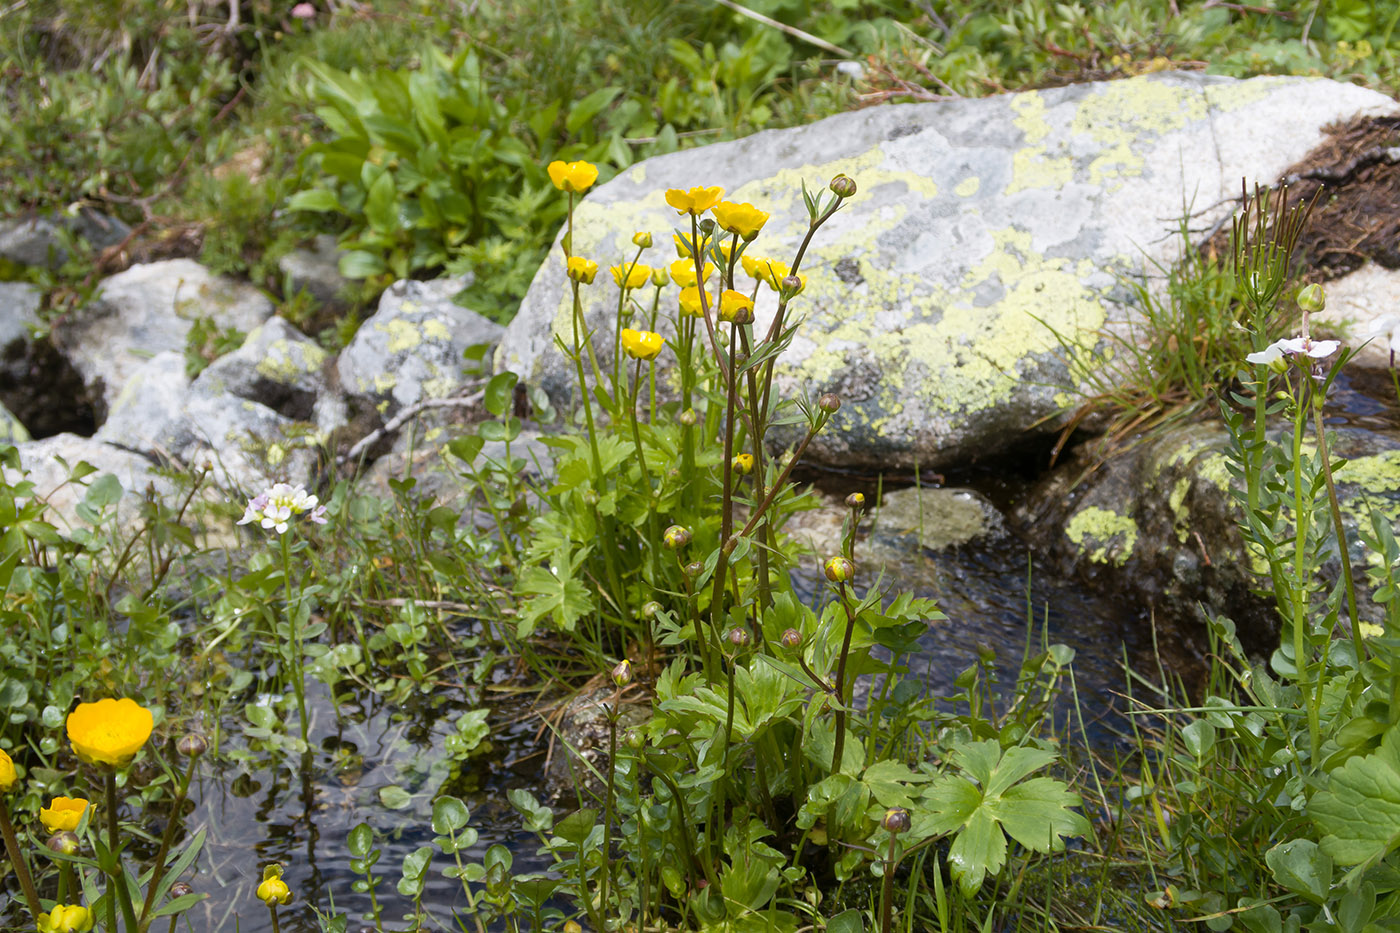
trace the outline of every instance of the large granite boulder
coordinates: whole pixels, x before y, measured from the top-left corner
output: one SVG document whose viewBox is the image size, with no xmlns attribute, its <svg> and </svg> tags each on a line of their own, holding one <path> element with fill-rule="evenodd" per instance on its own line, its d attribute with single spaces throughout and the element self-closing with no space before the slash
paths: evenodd
<svg viewBox="0 0 1400 933">
<path fill-rule="evenodd" d="M 184 352 L 188 333 L 197 319 L 208 318 L 219 330 L 251 331 L 274 313 L 269 298 L 252 286 L 215 275 L 191 259 L 176 259 L 134 266 L 101 282 L 98 297 L 54 327 L 55 342 L 107 407 L 115 401 L 127 379 L 154 355 L 165 351 Z"/>
<path fill-rule="evenodd" d="M 1396 104 L 1383 94 L 1329 80 L 1273 77 L 1242 81 L 1200 74 L 1164 73 L 1123 80 L 976 99 L 875 108 L 647 160 L 590 192 L 574 213 L 574 251 L 607 266 L 633 254 L 632 232 L 650 229 L 661 244 L 642 261 L 670 262 L 668 232 L 681 224 L 664 202 L 665 188 L 718 184 L 732 201 L 749 201 L 773 214 L 753 250 L 790 259 L 808 225 L 799 186 L 822 186 L 839 172 L 856 179 L 860 191 L 818 234 L 802 265 L 810 284 L 793 308 L 807 317 L 781 367 L 782 393 L 837 391 L 846 404 L 807 455 L 828 464 L 938 468 L 996 453 L 1034 427 L 1052 429 L 1071 378 L 1061 343 L 1094 347 L 1106 322 L 1124 317 L 1122 277 L 1176 257 L 1174 232 L 1188 209 L 1209 223 L 1229 211 L 1243 180 L 1271 183 L 1319 142 L 1324 125 L 1362 113 L 1392 113 Z M 571 393 L 573 373 L 553 344 L 556 334 L 570 340 L 570 305 L 559 250 L 552 250 L 497 350 L 496 369 L 512 369 L 559 399 Z M 610 335 L 615 295 L 605 274 L 586 291 L 589 324 Z M 773 313 L 773 294 L 764 288 L 756 314 L 762 327 Z M 610 360 L 611 337 L 594 343 L 603 364 Z M 662 309 L 675 307 L 676 291 L 667 288 Z"/>
<path fill-rule="evenodd" d="M 403 280 L 393 283 L 381 298 L 377 312 L 362 324 L 336 361 L 342 385 L 350 396 L 374 407 L 385 420 L 389 419 L 401 409 L 425 399 L 451 396 L 468 381 L 467 371 L 478 368 L 464 358 L 464 351 L 475 344 L 495 345 L 503 329 L 481 315 L 456 303 L 452 298 L 468 284 L 466 280 L 449 278 L 426 282 Z"/>
</svg>

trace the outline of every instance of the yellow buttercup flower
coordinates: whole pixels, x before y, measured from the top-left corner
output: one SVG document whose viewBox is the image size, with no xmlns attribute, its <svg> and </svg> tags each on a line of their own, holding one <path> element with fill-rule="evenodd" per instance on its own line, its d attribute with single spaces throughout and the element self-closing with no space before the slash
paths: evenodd
<svg viewBox="0 0 1400 933">
<path fill-rule="evenodd" d="M 291 903 L 292 895 L 288 886 L 282 879 L 282 868 L 280 864 L 273 864 L 265 867 L 263 874 L 263 879 L 256 890 L 256 896 L 270 907 L 277 903 L 284 905 Z"/>
<path fill-rule="evenodd" d="M 745 295 L 732 289 L 727 289 L 721 294 L 719 312 L 720 319 L 725 321 L 747 323 L 752 320 L 753 301 Z"/>
<path fill-rule="evenodd" d="M 695 286 L 682 288 L 679 301 L 682 315 L 699 317 L 703 315 L 701 294 L 699 288 Z"/>
<path fill-rule="evenodd" d="M 75 751 L 83 760 L 93 763 L 104 763 L 119 767 L 125 765 L 148 740 L 153 730 L 153 717 L 151 712 L 130 698 L 114 699 L 107 698 L 93 703 L 80 703 L 67 718 L 67 733 Z"/>
<path fill-rule="evenodd" d="M 737 203 L 724 201 L 715 205 L 713 211 L 716 222 L 722 229 L 736 234 L 747 241 L 755 238 L 769 219 L 770 214 L 756 208 L 750 203 Z"/>
<path fill-rule="evenodd" d="M 18 780 L 17 771 L 11 758 L 7 752 L 0 750 L 0 792 L 12 790 Z"/>
<path fill-rule="evenodd" d="M 742 266 L 748 275 L 767 284 L 776 291 L 780 289 L 782 279 L 788 274 L 789 268 L 787 264 L 781 261 L 762 257 L 751 257 L 746 255 L 741 258 Z"/>
<path fill-rule="evenodd" d="M 694 259 L 687 258 L 678 260 L 669 265 L 670 276 L 675 283 L 683 288 L 687 288 L 697 285 Z M 713 263 L 705 262 L 704 267 L 704 274 L 706 278 L 715 271 Z"/>
<path fill-rule="evenodd" d="M 630 265 L 618 265 L 610 267 L 610 271 L 616 283 L 621 287 L 627 290 L 631 290 L 639 288 L 646 284 L 650 278 L 652 269 L 647 265 L 638 263 Z"/>
<path fill-rule="evenodd" d="M 547 165 L 548 174 L 555 187 L 562 191 L 576 193 L 582 193 L 592 186 L 598 175 L 597 167 L 585 161 L 564 162 L 556 160 Z"/>
<path fill-rule="evenodd" d="M 567 275 L 569 279 L 584 284 L 592 284 L 599 269 L 598 263 L 579 256 L 570 256 L 567 261 Z"/>
<path fill-rule="evenodd" d="M 694 249 L 693 244 L 689 237 L 678 234 L 673 234 L 673 239 L 678 256 L 682 258 L 689 258 L 693 256 Z"/>
<path fill-rule="evenodd" d="M 698 216 L 716 205 L 723 194 L 723 188 L 718 186 L 710 187 L 697 186 L 686 189 L 668 189 L 665 193 L 665 201 L 680 214 L 688 213 Z"/>
<path fill-rule="evenodd" d="M 623 348 L 631 358 L 645 360 L 652 360 L 659 354 L 664 345 L 664 338 L 658 333 L 628 329 L 623 329 L 620 334 L 621 344 Z"/>
<path fill-rule="evenodd" d="M 89 909 L 80 905 L 56 905 L 51 912 L 41 914 L 37 919 L 38 933 L 85 933 L 93 929 L 94 922 Z"/>
<path fill-rule="evenodd" d="M 40 808 L 40 821 L 49 833 L 76 830 L 89 804 L 88 800 L 81 798 L 70 798 L 63 796 L 55 796 L 48 808 Z"/>
<path fill-rule="evenodd" d="M 747 475 L 752 472 L 754 465 L 754 458 L 752 454 L 743 453 L 733 456 L 731 467 L 737 472 L 743 475 Z"/>
</svg>

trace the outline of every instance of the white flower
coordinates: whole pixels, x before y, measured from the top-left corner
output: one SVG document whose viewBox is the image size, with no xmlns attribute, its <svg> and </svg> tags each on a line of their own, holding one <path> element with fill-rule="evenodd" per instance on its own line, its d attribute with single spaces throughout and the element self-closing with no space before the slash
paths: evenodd
<svg viewBox="0 0 1400 933">
<path fill-rule="evenodd" d="M 265 492 L 249 500 L 243 517 L 236 523 L 240 525 L 256 522 L 265 530 L 274 530 L 280 535 L 287 531 L 294 517 L 304 515 L 311 521 L 318 524 L 327 523 L 325 506 L 319 504 L 317 496 L 308 494 L 302 485 L 294 486 L 279 482 Z"/>
<path fill-rule="evenodd" d="M 1331 355 L 1339 349 L 1341 342 L 1334 340 L 1313 341 L 1303 337 L 1279 339 L 1262 350 L 1246 355 L 1246 361 L 1253 364 L 1271 364 L 1285 355 L 1296 357 L 1305 356 L 1315 359 L 1321 359 Z"/>
</svg>

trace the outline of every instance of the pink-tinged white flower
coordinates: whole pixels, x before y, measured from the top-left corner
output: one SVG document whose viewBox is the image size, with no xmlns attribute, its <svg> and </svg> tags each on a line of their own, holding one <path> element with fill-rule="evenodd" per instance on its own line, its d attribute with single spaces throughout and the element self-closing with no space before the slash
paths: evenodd
<svg viewBox="0 0 1400 933">
<path fill-rule="evenodd" d="M 283 483 L 279 483 L 248 501 L 243 517 L 236 523 L 240 525 L 256 522 L 264 529 L 276 531 L 279 535 L 286 532 L 294 518 L 302 516 L 317 524 L 327 524 L 325 506 L 319 504 L 318 497 L 307 493 L 303 486 L 293 486 Z"/>
<path fill-rule="evenodd" d="M 1246 355 L 1246 361 L 1253 364 L 1269 365 L 1285 356 L 1298 357 L 1305 356 L 1314 359 L 1323 359 L 1335 353 L 1340 348 L 1340 342 L 1335 340 L 1324 340 L 1316 341 L 1303 337 L 1279 339 L 1262 350 Z"/>
<path fill-rule="evenodd" d="M 306 2 L 302 2 L 293 6 L 291 10 L 291 16 L 298 19 L 307 20 L 314 18 L 316 14 L 316 9 L 313 4 Z"/>
</svg>

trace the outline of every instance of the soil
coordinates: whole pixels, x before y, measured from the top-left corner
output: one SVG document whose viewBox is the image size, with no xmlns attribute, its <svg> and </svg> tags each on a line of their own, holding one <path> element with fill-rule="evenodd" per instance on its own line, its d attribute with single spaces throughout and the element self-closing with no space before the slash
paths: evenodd
<svg viewBox="0 0 1400 933">
<path fill-rule="evenodd" d="M 1339 278 L 1372 261 L 1388 269 L 1400 269 L 1400 117 L 1367 117 L 1325 127 L 1325 140 L 1279 179 L 1288 207 L 1311 202 L 1314 207 L 1295 254 L 1308 278 L 1323 282 Z M 1204 248 L 1222 256 L 1229 255 L 1229 226 L 1216 232 Z"/>
</svg>

